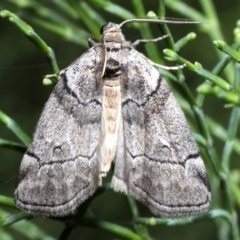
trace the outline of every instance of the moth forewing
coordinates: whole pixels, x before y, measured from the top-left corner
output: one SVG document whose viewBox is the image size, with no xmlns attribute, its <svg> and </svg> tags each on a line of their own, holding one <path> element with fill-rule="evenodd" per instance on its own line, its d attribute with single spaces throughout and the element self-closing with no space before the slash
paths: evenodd
<svg viewBox="0 0 240 240">
<path fill-rule="evenodd" d="M 94 193 L 102 178 L 109 170 L 112 162 L 115 158 L 115 167 L 111 185 L 116 191 L 120 191 L 130 195 L 147 205 L 153 213 L 159 216 L 172 218 L 196 215 L 208 210 L 211 203 L 211 197 L 210 188 L 204 164 L 194 139 L 191 134 L 183 113 L 166 83 L 153 66 L 151 61 L 134 49 L 130 43 L 126 41 L 121 31 L 121 24 L 108 23 L 102 30 L 102 40 L 100 44 L 90 41 L 92 47 L 63 72 L 48 101 L 45 106 L 35 130 L 32 142 L 25 154 L 20 167 L 17 186 L 15 192 L 15 199 L 17 206 L 31 214 L 47 216 L 64 216 L 74 211 L 85 200 Z"/>
<path fill-rule="evenodd" d="M 99 148 L 102 112 L 102 86 L 96 77 L 95 65 L 96 55 L 95 49 L 91 48 L 63 72 L 61 78 L 55 87 L 49 99 L 44 108 L 35 130 L 32 141 L 23 158 L 20 168 L 18 181 L 15 193 L 15 199 L 17 206 L 30 213 L 35 215 L 52 216 L 61 216 L 66 215 L 75 210 L 79 204 L 85 200 L 94 193 L 101 180 L 101 166 Z"/>
<path fill-rule="evenodd" d="M 122 161 L 121 156 L 117 156 L 114 175 L 112 183 L 114 190 L 119 191 L 126 192 L 147 205 L 153 213 L 160 216 L 169 218 L 182 217 L 199 214 L 208 210 L 211 202 L 211 194 L 206 171 L 197 146 L 188 126 L 183 113 L 166 83 L 159 74 L 157 70 L 151 65 L 147 58 L 132 49 L 128 61 L 128 78 L 122 79 L 122 85 L 126 87 L 122 92 L 122 105 L 124 145 L 124 160 Z"/>
</svg>

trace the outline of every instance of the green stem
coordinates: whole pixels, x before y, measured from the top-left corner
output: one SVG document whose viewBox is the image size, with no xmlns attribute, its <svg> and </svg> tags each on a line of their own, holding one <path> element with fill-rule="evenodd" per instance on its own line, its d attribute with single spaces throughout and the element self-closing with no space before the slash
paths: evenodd
<svg viewBox="0 0 240 240">
<path fill-rule="evenodd" d="M 24 153 L 26 150 L 26 146 L 22 144 L 21 144 L 11 141 L 0 138 L 0 147 L 4 147 L 6 148 L 13 149 L 22 153 Z"/>
<path fill-rule="evenodd" d="M 215 10 L 214 4 L 213 4 L 212 0 L 199 0 L 200 3 L 202 7 L 206 17 L 208 21 L 208 27 L 212 30 L 208 31 L 208 33 L 214 41 L 215 38 L 216 39 L 224 39 L 224 37 L 220 29 L 219 23 L 216 11 Z"/>
<path fill-rule="evenodd" d="M 128 203 L 129 208 L 132 216 L 135 230 L 138 234 L 138 235 L 142 237 L 142 239 L 150 240 L 152 239 L 149 235 L 147 228 L 140 223 L 138 223 L 139 214 L 137 206 L 135 201 L 132 197 L 128 196 L 126 196 Z"/>
<path fill-rule="evenodd" d="M 13 199 L 12 198 L 1 195 L 0 196 L 0 205 L 1 205 L 12 208 L 16 209 L 16 207 Z"/>
<path fill-rule="evenodd" d="M 13 214 L 9 215 L 3 219 L 0 220 L 0 226 L 4 226 L 11 225 L 15 223 L 24 219 L 24 220 L 28 219 L 32 219 L 33 217 L 33 216 L 23 212 L 19 212 L 21 213 Z"/>
<path fill-rule="evenodd" d="M 0 122 L 1 122 L 8 128 L 23 142 L 25 146 L 27 146 L 29 145 L 31 141 L 30 139 L 25 133 L 18 125 L 18 124 L 4 113 L 0 110 Z"/>
<path fill-rule="evenodd" d="M 236 136 L 238 128 L 240 117 L 239 119 L 240 113 L 239 107 L 236 107 L 232 110 L 229 122 L 228 130 L 227 134 L 227 138 L 223 149 L 222 162 L 223 167 L 225 170 L 227 172 L 229 168 L 230 157 L 232 152 L 234 140 Z"/>
<path fill-rule="evenodd" d="M 143 240 L 141 237 L 132 231 L 125 227 L 108 222 L 99 220 L 97 220 L 90 218 L 85 218 L 81 221 L 81 225 L 82 225 L 98 228 L 110 233 L 114 234 L 119 237 L 121 237 L 125 239 L 134 240 Z"/>
<path fill-rule="evenodd" d="M 206 119 L 208 127 L 209 127 L 210 133 L 219 139 L 225 142 L 227 138 L 227 131 L 218 123 L 209 117 L 206 118 Z M 238 154 L 240 157 L 240 141 L 236 138 L 235 137 L 233 144 L 233 148 L 237 155 Z"/>
<path fill-rule="evenodd" d="M 73 230 L 73 228 L 71 227 L 66 227 L 61 234 L 59 238 L 59 240 L 67 240 L 68 239 L 70 235 Z"/>
<path fill-rule="evenodd" d="M 206 118 L 202 110 L 203 109 L 201 109 L 197 107 L 194 107 L 192 108 L 197 121 L 199 125 L 201 134 L 202 134 L 206 141 L 206 150 L 211 161 L 214 167 L 215 171 L 216 174 L 220 177 L 222 176 L 223 172 L 222 166 L 213 145 L 213 141 L 211 136 L 210 133 L 209 128 L 207 124 Z"/>
<path fill-rule="evenodd" d="M 150 59 L 155 62 L 161 63 L 162 61 L 158 53 L 159 52 L 157 48 L 156 44 L 146 44 L 145 47 L 147 54 Z M 136 16 L 138 16 L 142 17 L 146 16 L 146 12 L 145 12 L 142 0 L 132 0 L 133 8 L 134 6 Z M 148 25 L 149 24 L 141 23 L 141 29 L 140 27 L 142 39 L 153 39 L 153 35 Z"/>
<path fill-rule="evenodd" d="M 231 231 L 230 230 L 231 238 L 233 240 L 239 240 L 240 238 L 238 226 L 238 222 L 237 215 L 234 209 L 233 204 L 231 188 L 230 187 L 229 180 L 226 175 L 226 178 L 221 178 L 222 183 L 223 187 L 223 190 L 225 198 L 226 204 L 226 208 L 229 213 L 231 216 L 230 220 L 229 220 Z"/>
<path fill-rule="evenodd" d="M 14 14 L 6 10 L 4 10 L 0 12 L 0 16 L 4 18 L 6 18 L 20 29 L 20 31 L 24 33 L 26 36 L 28 38 L 43 52 L 47 55 L 47 58 L 50 65 L 51 71 L 56 74 L 57 73 L 59 72 L 59 69 L 56 61 L 54 52 L 34 31 L 31 26 L 30 26 Z"/>
<path fill-rule="evenodd" d="M 233 91 L 240 95 L 240 92 L 225 80 L 218 76 L 203 68 L 201 64 L 200 63 L 196 63 L 194 64 L 181 57 L 176 53 L 169 49 L 164 49 L 164 54 L 168 56 L 167 57 L 173 61 L 175 61 L 180 64 L 186 64 L 188 69 L 195 72 L 202 77 L 207 79 L 218 86 L 224 90 L 229 91 Z"/>
<path fill-rule="evenodd" d="M 144 218 L 142 217 L 138 219 L 139 223 L 140 223 L 151 226 L 161 225 L 172 226 L 180 226 L 193 223 L 205 221 L 211 219 L 215 219 L 222 218 L 226 220 L 228 222 L 230 222 L 231 218 L 231 216 L 227 211 L 220 209 L 213 209 L 215 210 L 211 210 L 206 213 L 199 216 L 186 218 L 176 219 L 171 219 L 151 218 Z"/>
<path fill-rule="evenodd" d="M 238 226 L 238 221 L 236 212 L 234 208 L 234 205 L 232 197 L 232 191 L 229 180 L 230 176 L 229 175 L 229 169 L 230 157 L 232 152 L 233 146 L 233 141 L 235 138 L 237 133 L 239 122 L 240 116 L 240 112 L 239 107 L 236 107 L 232 110 L 229 122 L 227 134 L 227 138 L 226 142 L 224 146 L 222 160 L 222 164 L 226 174 L 225 178 L 221 178 L 226 203 L 226 207 L 228 211 L 231 215 L 231 218 L 230 223 L 231 229 L 230 233 L 233 240 L 239 240 L 240 238 Z M 235 78 L 234 85 L 237 89 L 238 91 L 239 87 L 240 79 L 239 80 L 240 71 L 239 67 L 235 67 Z"/>
<path fill-rule="evenodd" d="M 185 18 L 187 18 L 199 21 L 206 21 L 206 17 L 203 14 L 191 7 L 187 4 L 181 1 L 177 0 L 165 0 L 166 6 L 172 10 L 177 12 Z"/>
<path fill-rule="evenodd" d="M 230 56 L 233 59 L 238 62 L 240 62 L 240 53 L 232 47 L 227 44 L 223 41 L 221 40 L 217 40 L 219 41 L 214 41 L 213 44 L 219 49 L 223 52 Z"/>
</svg>

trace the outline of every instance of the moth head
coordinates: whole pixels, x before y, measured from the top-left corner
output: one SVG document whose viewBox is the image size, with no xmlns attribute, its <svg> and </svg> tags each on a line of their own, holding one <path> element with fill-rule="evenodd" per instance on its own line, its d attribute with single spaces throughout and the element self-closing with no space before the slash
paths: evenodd
<svg viewBox="0 0 240 240">
<path fill-rule="evenodd" d="M 100 30 L 100 32 L 102 35 L 102 41 L 107 42 L 116 42 L 121 43 L 125 41 L 126 41 L 122 33 L 122 29 L 121 29 L 120 25 L 113 23 L 109 22 L 108 24 L 102 26 Z"/>
</svg>

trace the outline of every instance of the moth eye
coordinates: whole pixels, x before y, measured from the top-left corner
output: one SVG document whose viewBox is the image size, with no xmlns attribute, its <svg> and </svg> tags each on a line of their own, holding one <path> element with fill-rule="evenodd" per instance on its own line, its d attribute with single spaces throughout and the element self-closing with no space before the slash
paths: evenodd
<svg viewBox="0 0 240 240">
<path fill-rule="evenodd" d="M 108 24 L 104 24 L 100 29 L 100 33 L 102 36 L 104 28 L 104 27 Z"/>
</svg>

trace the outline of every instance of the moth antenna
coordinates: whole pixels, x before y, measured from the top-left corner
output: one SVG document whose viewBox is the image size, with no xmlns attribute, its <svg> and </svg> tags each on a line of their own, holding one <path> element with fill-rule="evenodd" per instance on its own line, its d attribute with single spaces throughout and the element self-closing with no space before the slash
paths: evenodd
<svg viewBox="0 0 240 240">
<path fill-rule="evenodd" d="M 163 23 L 178 24 L 198 24 L 207 23 L 203 21 L 196 21 L 188 19 L 174 18 L 169 17 L 161 18 L 154 18 L 156 19 L 146 17 L 140 18 L 142 17 L 136 17 L 138 18 L 133 18 L 125 20 L 125 21 L 118 25 L 121 27 L 125 24 L 131 22 L 135 22 L 152 23 L 160 23 L 165 24 Z"/>
</svg>

